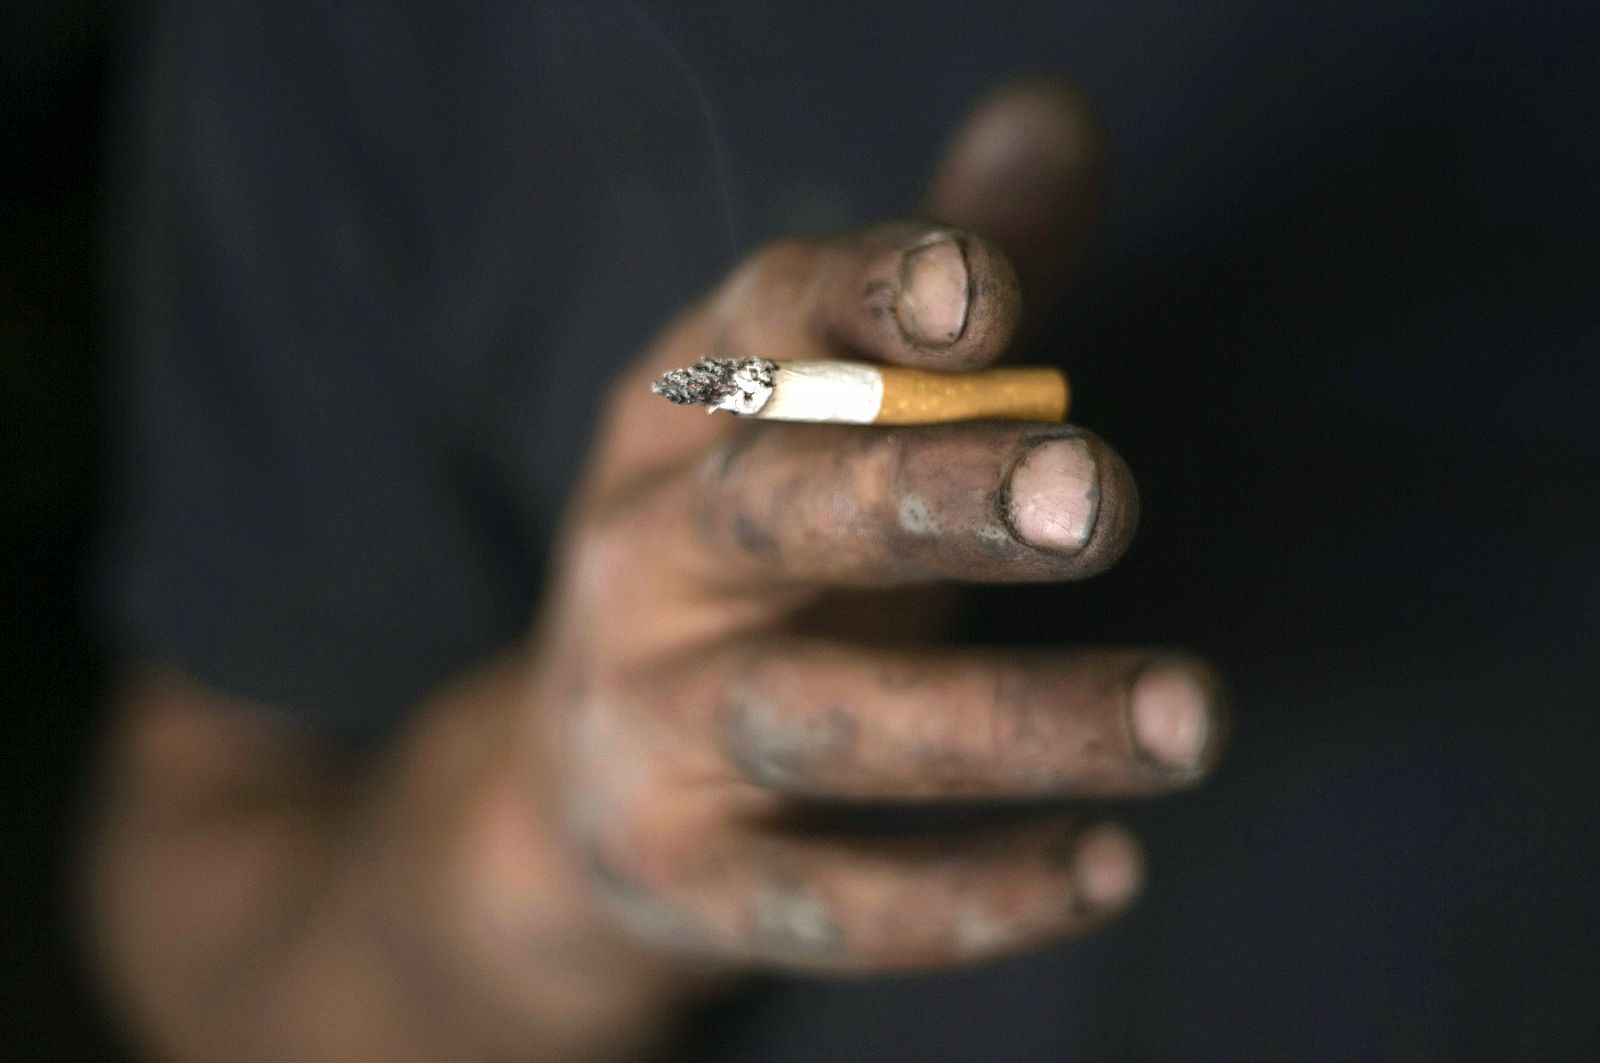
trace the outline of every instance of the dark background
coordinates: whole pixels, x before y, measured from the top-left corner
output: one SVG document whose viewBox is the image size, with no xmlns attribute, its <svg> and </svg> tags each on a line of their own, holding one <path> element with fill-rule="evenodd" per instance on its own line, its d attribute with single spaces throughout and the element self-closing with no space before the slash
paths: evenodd
<svg viewBox="0 0 1600 1063">
<path fill-rule="evenodd" d="M 1088 271 L 1065 316 L 1086 423 L 1106 426 L 1139 474 L 1149 506 L 1139 545 L 1114 579 L 1084 587 L 1077 627 L 1096 638 L 1199 640 L 1234 679 L 1245 723 L 1224 773 L 1196 799 L 1146 816 L 1154 853 L 1185 874 L 1159 879 L 1141 918 L 1081 950 L 1103 976 L 1087 1009 L 1120 1059 L 1163 1055 L 1137 1037 L 1149 1010 L 1190 1039 L 1195 1057 L 1580 1059 L 1600 1043 L 1596 727 L 1600 634 L 1600 481 L 1597 172 L 1600 84 L 1583 5 L 1447 5 L 1419 5 L 1417 19 L 1306 18 L 1301 55 L 1294 16 L 1280 20 L 1213 125 L 1186 134 L 1113 113 L 1112 130 L 1137 130 L 1110 219 L 1112 252 Z M 114 5 L 77 2 L 7 4 L 0 20 L 0 461 L 4 473 L 0 699 L 5 711 L 3 1034 L 25 1058 L 103 1058 L 111 1044 L 73 957 L 66 877 L 106 670 L 86 624 L 89 562 L 104 485 L 101 163 Z M 904 1037 L 906 986 L 893 982 L 761 1006 L 812 1030 L 811 1058 L 866 1058 Z M 1251 1032 L 1210 1026 L 1196 984 L 1253 994 Z M 987 635 L 1052 610 L 1048 591 L 1020 592 L 988 612 Z M 1148 27 L 1153 35 L 1252 33 L 1257 21 L 1200 15 Z M 980 1048 L 1052 1036 L 1025 1023 L 981 1034 Z M 959 1000 L 986 984 L 956 974 L 921 1000 Z M 1018 970 L 1070 981 L 1076 968 L 1047 955 Z M 1322 1015 L 1328 1041 L 1294 1043 Z"/>
<path fill-rule="evenodd" d="M 105 667 L 89 644 L 84 588 L 101 484 L 103 330 L 99 302 L 98 266 L 101 143 L 113 5 L 85 0 L 0 5 L 0 537 L 0 710 L 5 721 L 0 796 L 0 888 L 5 892 L 0 927 L 0 1015 L 7 1017 L 0 1054 L 19 1059 L 96 1059 L 111 1056 L 111 1039 L 93 1006 L 72 948 L 67 881 L 86 761 L 97 723 Z"/>
</svg>

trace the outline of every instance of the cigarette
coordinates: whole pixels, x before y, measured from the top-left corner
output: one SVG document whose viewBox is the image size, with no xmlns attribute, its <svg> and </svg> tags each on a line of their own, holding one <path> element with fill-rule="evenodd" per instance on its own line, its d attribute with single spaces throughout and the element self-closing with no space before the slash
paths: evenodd
<svg viewBox="0 0 1600 1063">
<path fill-rule="evenodd" d="M 772 420 L 829 423 L 902 425 L 929 424 L 978 419 L 1063 421 L 1069 404 L 1069 381 L 1058 369 L 1043 367 L 1009 367 L 961 373 L 944 373 L 848 361 L 774 361 L 758 358 L 732 359 L 704 358 L 691 367 L 670 370 L 651 386 L 654 392 L 679 405 L 705 405 L 710 413 L 721 409 L 743 416 Z"/>
</svg>

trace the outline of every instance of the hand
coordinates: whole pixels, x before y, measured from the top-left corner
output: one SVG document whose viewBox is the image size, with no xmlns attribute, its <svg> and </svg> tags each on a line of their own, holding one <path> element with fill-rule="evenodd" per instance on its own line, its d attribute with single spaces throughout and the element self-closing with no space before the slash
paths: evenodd
<svg viewBox="0 0 1600 1063">
<path fill-rule="evenodd" d="M 768 246 L 734 271 L 717 292 L 679 318 L 613 392 L 591 472 L 570 516 L 537 651 L 544 710 L 537 735 L 571 861 L 619 924 L 663 953 L 728 965 L 847 971 L 923 968 L 981 960 L 1093 929 L 1134 899 L 1144 871 L 1132 836 L 1061 800 L 1156 795 L 1195 783 L 1217 758 L 1222 729 L 1214 677 L 1190 656 L 1140 648 L 1015 652 L 928 646 L 904 637 L 922 624 L 923 597 L 887 594 L 947 581 L 1066 581 L 1102 571 L 1125 549 L 1136 523 L 1136 491 L 1126 466 L 1103 441 L 1076 426 L 986 423 L 900 429 L 752 423 L 672 407 L 649 394 L 650 379 L 700 356 L 867 359 L 939 370 L 970 370 L 1005 355 L 1023 318 L 1021 291 L 1052 293 L 1085 226 L 1097 177 L 1097 139 L 1077 97 L 1055 85 L 1031 83 L 1003 91 L 973 114 L 931 187 L 928 213 L 952 224 L 910 221 Z M 838 811 L 864 803 L 946 804 L 1003 801 L 1008 815 L 909 831 L 871 831 Z M 860 593 L 879 592 L 877 624 L 861 625 Z"/>
</svg>

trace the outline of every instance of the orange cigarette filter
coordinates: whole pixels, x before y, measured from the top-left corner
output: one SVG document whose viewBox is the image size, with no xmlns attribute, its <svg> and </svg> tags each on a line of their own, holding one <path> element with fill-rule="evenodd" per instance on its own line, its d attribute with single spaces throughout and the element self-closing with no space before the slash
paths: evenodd
<svg viewBox="0 0 1600 1063">
<path fill-rule="evenodd" d="M 909 425 L 992 418 L 1016 420 L 1058 422 L 1066 419 L 1070 399 L 1069 382 L 1061 371 L 1048 367 L 1022 367 L 998 368 L 962 373 L 942 373 L 888 366 L 878 368 L 883 380 L 880 406 L 874 423 Z"/>
</svg>

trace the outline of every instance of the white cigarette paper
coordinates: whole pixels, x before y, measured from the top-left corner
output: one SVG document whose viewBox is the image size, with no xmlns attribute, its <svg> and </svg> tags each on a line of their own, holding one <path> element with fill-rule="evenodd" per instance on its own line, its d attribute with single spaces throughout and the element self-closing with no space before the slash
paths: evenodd
<svg viewBox="0 0 1600 1063">
<path fill-rule="evenodd" d="M 669 371 L 652 388 L 675 403 L 701 405 L 759 419 L 823 423 L 868 424 L 925 424 L 984 418 L 1057 421 L 1065 419 L 1069 396 L 1066 378 L 1056 369 L 1044 367 L 1011 367 L 963 373 L 944 373 L 849 361 L 775 361 L 753 358 L 736 360 L 706 358 L 688 368 Z"/>
</svg>

